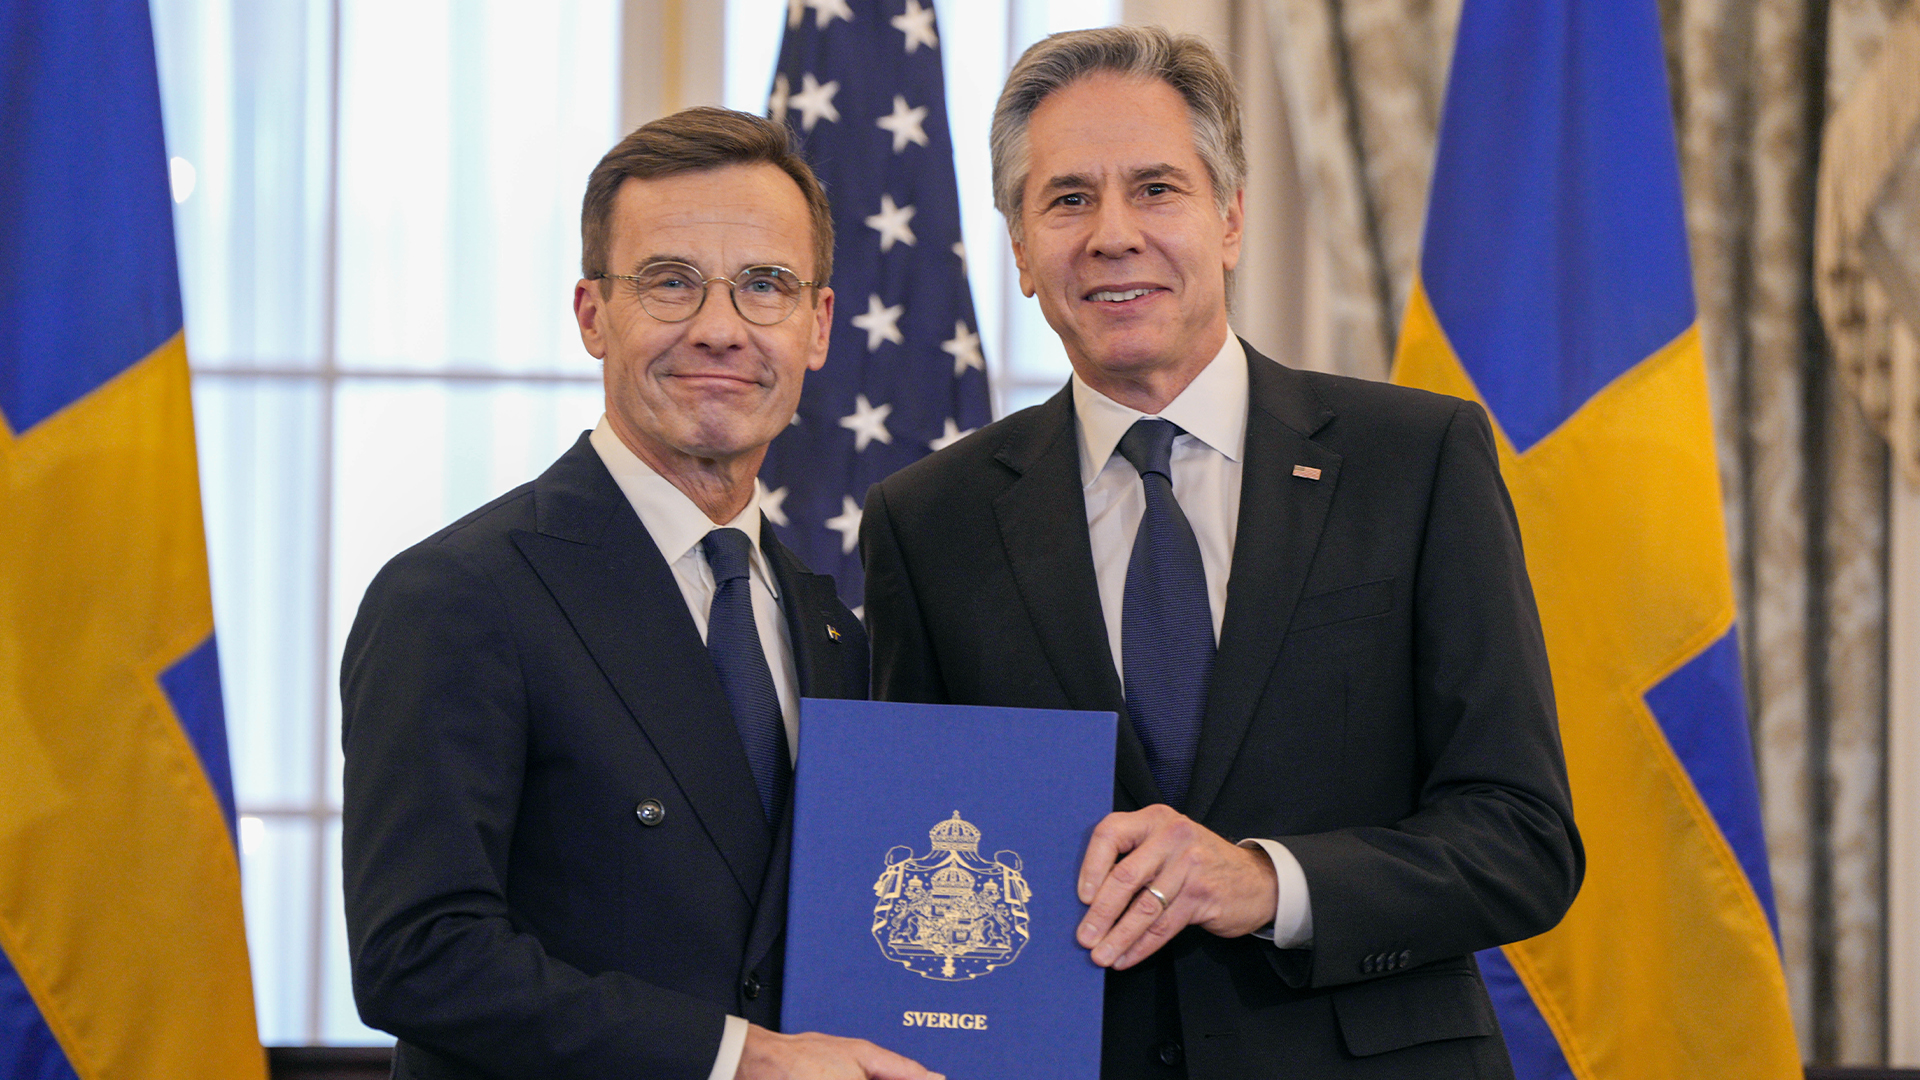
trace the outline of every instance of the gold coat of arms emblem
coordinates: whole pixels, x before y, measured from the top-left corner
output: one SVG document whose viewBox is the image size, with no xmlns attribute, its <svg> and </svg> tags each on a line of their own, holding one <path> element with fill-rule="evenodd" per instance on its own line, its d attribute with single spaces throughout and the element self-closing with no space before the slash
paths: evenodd
<svg viewBox="0 0 1920 1080">
<path fill-rule="evenodd" d="M 886 868 L 873 886 L 878 899 L 873 915 L 872 933 L 885 957 L 926 978 L 947 981 L 971 980 L 1014 962 L 1029 939 L 1027 902 L 1032 893 L 1020 872 L 1023 863 L 1015 851 L 999 850 L 990 863 L 978 853 L 981 831 L 955 811 L 951 819 L 936 823 L 930 831 L 930 851 L 917 858 L 910 846 L 894 846 L 886 854 Z"/>
</svg>

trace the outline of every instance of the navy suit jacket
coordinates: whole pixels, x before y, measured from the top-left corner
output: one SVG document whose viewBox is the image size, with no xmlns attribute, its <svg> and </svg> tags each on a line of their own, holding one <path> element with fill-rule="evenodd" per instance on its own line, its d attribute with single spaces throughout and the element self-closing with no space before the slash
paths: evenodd
<svg viewBox="0 0 1920 1080">
<path fill-rule="evenodd" d="M 651 1077 L 705 1080 L 729 1012 L 772 1027 L 777 1022 L 789 835 L 768 825 L 718 677 L 667 564 L 585 436 L 540 477 L 481 508 L 392 560 L 372 582 L 346 644 L 342 675 L 345 762 L 344 885 L 356 1000 L 366 1022 L 397 1034 L 396 1077 Z M 825 576 L 812 575 L 765 529 L 761 538 L 778 582 L 803 695 L 866 697 L 866 637 Z M 636 810 L 651 799 L 665 812 L 649 825 Z"/>
<path fill-rule="evenodd" d="M 1239 515 L 1221 636 L 1185 813 L 1227 838 L 1278 838 L 1301 862 L 1315 919 L 1311 947 L 1284 951 L 1259 938 L 1223 939 L 1189 928 L 1141 967 L 1108 976 L 1103 1076 L 1509 1077 L 1510 1069 L 1472 952 L 1544 932 L 1562 917 L 1583 875 L 1538 617 L 1487 420 L 1478 405 L 1411 389 L 1288 369 L 1248 349 L 1250 399 Z M 877 484 L 867 495 L 862 537 L 878 699 L 1110 710 L 1122 713 L 1114 805 L 1125 811 L 1162 801 L 1127 715 L 1096 590 L 1070 391 L 1007 418 Z"/>
</svg>

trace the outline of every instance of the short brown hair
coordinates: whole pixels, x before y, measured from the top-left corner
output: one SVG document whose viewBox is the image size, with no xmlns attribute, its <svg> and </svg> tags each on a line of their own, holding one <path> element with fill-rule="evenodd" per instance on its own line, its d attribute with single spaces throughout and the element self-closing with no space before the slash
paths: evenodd
<svg viewBox="0 0 1920 1080">
<path fill-rule="evenodd" d="M 590 175 L 582 207 L 582 274 L 586 279 L 601 279 L 603 292 L 608 287 L 606 263 L 613 206 L 618 191 L 627 179 L 649 179 L 740 164 L 768 164 L 779 168 L 793 178 L 809 207 L 815 262 L 812 279 L 824 286 L 830 278 L 833 258 L 833 226 L 830 207 L 820 181 L 793 146 L 789 129 L 766 118 L 723 108 L 700 105 L 651 122 L 633 131 L 603 157 Z"/>
<path fill-rule="evenodd" d="M 1188 106 L 1196 152 L 1207 169 L 1218 209 L 1224 217 L 1236 192 L 1245 186 L 1246 164 L 1237 91 L 1230 72 L 1204 40 L 1189 34 L 1172 34 L 1158 26 L 1113 26 L 1056 33 L 1034 44 L 1019 59 L 1007 79 L 992 120 L 990 138 L 994 201 L 1015 240 L 1022 239 L 1021 211 L 1030 158 L 1027 135 L 1031 115 L 1048 96 L 1083 78 L 1103 71 L 1135 79 L 1163 81 L 1180 94 Z"/>
</svg>

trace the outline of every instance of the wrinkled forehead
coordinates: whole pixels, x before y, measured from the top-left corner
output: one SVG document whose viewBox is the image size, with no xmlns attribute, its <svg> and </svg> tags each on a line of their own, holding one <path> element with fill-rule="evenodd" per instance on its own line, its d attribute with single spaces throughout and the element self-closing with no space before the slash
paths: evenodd
<svg viewBox="0 0 1920 1080">
<path fill-rule="evenodd" d="M 755 163 L 645 178 L 628 178 L 616 193 L 613 210 L 608 262 L 626 272 L 654 261 L 684 262 L 710 274 L 731 274 L 748 265 L 781 265 L 805 276 L 814 270 L 812 222 L 805 198 L 792 178 L 775 166 Z"/>
</svg>

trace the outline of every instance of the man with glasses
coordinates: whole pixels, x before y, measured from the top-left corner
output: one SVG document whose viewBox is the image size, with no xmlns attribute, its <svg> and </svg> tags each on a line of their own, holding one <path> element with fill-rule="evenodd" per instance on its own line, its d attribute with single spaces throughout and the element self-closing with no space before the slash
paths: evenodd
<svg viewBox="0 0 1920 1080">
<path fill-rule="evenodd" d="M 929 1078 L 921 1066 L 861 1040 L 777 1033 L 790 833 L 790 779 L 799 697 L 865 697 L 867 638 L 826 577 L 811 574 L 775 539 L 762 514 L 755 478 L 769 443 L 793 418 L 805 373 L 824 364 L 833 312 L 831 222 L 824 192 L 779 125 L 743 114 L 702 107 L 643 126 L 615 147 L 591 174 L 582 213 L 583 273 L 573 298 L 584 346 L 603 362 L 607 409 L 599 425 L 542 474 L 395 558 L 371 584 L 347 643 L 342 671 L 345 764 L 344 880 L 356 999 L 366 1022 L 397 1034 L 396 1077 Z"/>
</svg>

